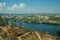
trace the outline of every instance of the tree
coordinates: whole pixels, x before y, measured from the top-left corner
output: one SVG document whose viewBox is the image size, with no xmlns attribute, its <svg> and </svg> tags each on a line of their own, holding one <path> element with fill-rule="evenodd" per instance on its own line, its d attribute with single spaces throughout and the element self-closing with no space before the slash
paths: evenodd
<svg viewBox="0 0 60 40">
<path fill-rule="evenodd" d="M 4 22 L 2 18 L 1 17 L 0 15 L 0 26 L 4 26 Z"/>
<path fill-rule="evenodd" d="M 60 37 L 60 30 L 57 30 L 57 36 Z"/>
</svg>

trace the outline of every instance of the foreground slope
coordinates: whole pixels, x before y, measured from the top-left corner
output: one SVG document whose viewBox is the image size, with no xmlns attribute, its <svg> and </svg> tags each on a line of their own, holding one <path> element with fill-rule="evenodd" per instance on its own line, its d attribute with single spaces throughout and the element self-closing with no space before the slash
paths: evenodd
<svg viewBox="0 0 60 40">
<path fill-rule="evenodd" d="M 32 31 L 28 29 L 20 28 L 16 27 L 4 26 L 0 26 L 0 40 L 57 40 L 57 38 L 49 34 L 40 32 L 34 31 Z M 59 39 L 58 38 L 58 40 L 59 40 Z"/>
</svg>

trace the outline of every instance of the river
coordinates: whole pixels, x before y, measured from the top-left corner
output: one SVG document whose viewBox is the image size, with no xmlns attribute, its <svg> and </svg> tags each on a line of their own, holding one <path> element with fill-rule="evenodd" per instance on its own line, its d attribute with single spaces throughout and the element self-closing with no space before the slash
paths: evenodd
<svg viewBox="0 0 60 40">
<path fill-rule="evenodd" d="M 60 30 L 60 25 L 56 25 L 48 24 L 42 24 L 30 23 L 24 23 L 23 22 L 22 27 L 27 28 L 38 31 L 47 32 L 48 32 L 53 35 L 55 35 L 57 30 Z"/>
<path fill-rule="evenodd" d="M 8 25 L 13 25 L 14 24 L 15 26 L 19 27 L 28 28 L 33 30 L 45 32 L 49 32 L 50 34 L 55 35 L 57 30 L 60 30 L 60 25 L 47 24 L 43 24 L 31 23 L 22 23 L 22 24 L 19 22 L 13 22 L 9 21 L 8 24 Z M 12 24 L 12 23 L 13 23 L 13 24 Z"/>
</svg>

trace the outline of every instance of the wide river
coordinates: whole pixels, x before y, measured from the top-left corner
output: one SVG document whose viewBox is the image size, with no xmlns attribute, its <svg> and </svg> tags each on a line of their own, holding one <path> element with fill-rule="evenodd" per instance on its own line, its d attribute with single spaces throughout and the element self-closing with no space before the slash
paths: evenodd
<svg viewBox="0 0 60 40">
<path fill-rule="evenodd" d="M 21 27 L 26 28 L 32 29 L 33 30 L 45 32 L 49 32 L 50 34 L 55 35 L 57 30 L 60 30 L 60 25 L 56 25 L 48 24 L 42 24 L 30 23 L 22 23 Z M 19 24 L 20 23 L 16 23 L 18 27 Z"/>
<path fill-rule="evenodd" d="M 9 25 L 13 25 L 11 24 L 13 23 L 18 27 L 28 28 L 33 30 L 45 32 L 49 32 L 50 34 L 55 35 L 57 30 L 60 30 L 60 25 L 56 25 L 48 24 L 43 24 L 31 23 L 22 23 L 22 24 L 19 22 L 10 22 L 12 21 L 8 22 Z"/>
</svg>

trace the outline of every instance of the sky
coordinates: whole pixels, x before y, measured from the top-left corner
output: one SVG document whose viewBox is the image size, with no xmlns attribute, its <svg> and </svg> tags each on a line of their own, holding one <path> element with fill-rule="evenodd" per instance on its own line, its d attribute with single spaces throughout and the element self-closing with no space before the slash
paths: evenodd
<svg viewBox="0 0 60 40">
<path fill-rule="evenodd" d="M 0 14 L 3 13 L 60 13 L 60 0 L 0 0 Z"/>
</svg>

